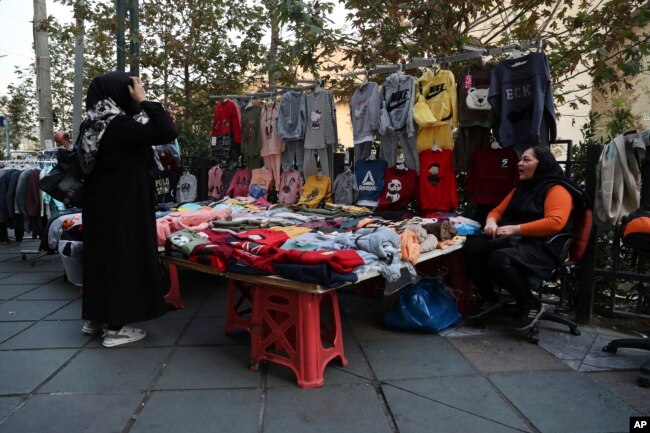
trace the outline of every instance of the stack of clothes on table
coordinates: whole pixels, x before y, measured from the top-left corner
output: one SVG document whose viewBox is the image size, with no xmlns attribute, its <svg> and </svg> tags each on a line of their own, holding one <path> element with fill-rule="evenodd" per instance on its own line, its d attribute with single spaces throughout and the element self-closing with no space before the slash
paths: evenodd
<svg viewBox="0 0 650 433">
<path fill-rule="evenodd" d="M 277 275 L 289 279 L 331 287 L 355 282 L 368 271 L 377 271 L 390 282 L 399 279 L 402 260 L 411 272 L 421 253 L 450 245 L 456 236 L 480 231 L 479 223 L 453 214 L 440 214 L 433 218 L 421 218 L 405 212 L 387 218 L 364 207 L 328 204 L 324 208 L 312 209 L 298 205 L 272 205 L 249 198 L 238 197 L 214 203 L 191 203 L 172 210 L 159 213 L 157 222 L 159 246 L 165 245 L 166 254 L 187 259 L 193 262 L 216 267 L 219 271 L 261 275 Z"/>
</svg>

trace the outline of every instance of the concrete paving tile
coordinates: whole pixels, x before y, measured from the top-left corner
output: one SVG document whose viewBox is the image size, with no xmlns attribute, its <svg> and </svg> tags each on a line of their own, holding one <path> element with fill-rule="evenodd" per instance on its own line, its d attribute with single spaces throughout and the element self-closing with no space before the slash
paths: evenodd
<svg viewBox="0 0 650 433">
<path fill-rule="evenodd" d="M 597 335 L 587 331 L 581 331 L 581 335 L 575 336 L 563 330 L 551 329 L 540 326 L 539 338 L 540 337 L 539 345 L 558 358 L 562 360 L 582 360 L 587 354 L 592 347 Z"/>
<path fill-rule="evenodd" d="M 53 393 L 58 392 L 72 393 L 76 392 L 95 393 L 110 392 L 139 391 L 147 389 L 164 362 L 170 350 L 166 348 L 129 348 L 125 346 L 106 349 L 85 349 L 43 387 L 40 391 Z"/>
<path fill-rule="evenodd" d="M 221 317 L 225 318 L 227 313 L 227 301 L 225 297 L 211 297 L 206 300 L 201 306 L 197 312 L 195 317 Z"/>
<path fill-rule="evenodd" d="M 324 386 L 332 385 L 351 384 L 366 382 L 370 382 L 371 374 L 367 367 L 367 363 L 356 342 L 344 324 L 343 327 L 343 335 L 344 353 L 348 361 L 348 367 L 343 367 L 338 357 L 328 363 L 324 371 Z M 270 362 L 267 365 L 266 382 L 266 386 L 270 388 L 281 387 L 293 387 L 297 386 L 297 381 L 296 376 L 290 368 Z"/>
<path fill-rule="evenodd" d="M 5 300 L 11 299 L 35 289 L 40 285 L 30 284 L 25 285 L 23 284 L 13 284 L 11 285 L 0 285 L 0 301 Z"/>
<path fill-rule="evenodd" d="M 638 349 L 622 348 L 618 348 L 616 355 L 602 351 L 602 348 L 608 344 L 615 337 L 599 335 L 596 339 L 590 351 L 585 357 L 579 371 L 612 370 L 637 369 L 645 362 L 650 359 L 650 351 Z"/>
<path fill-rule="evenodd" d="M 443 338 L 433 335 L 429 335 L 424 338 L 412 337 L 404 334 L 403 338 L 398 340 L 373 340 L 361 342 L 362 349 L 365 353 L 376 375 L 380 380 L 401 379 L 470 374 L 476 373 L 475 369 Z"/>
<path fill-rule="evenodd" d="M 9 351 L 0 351 L 0 391 L 0 395 L 19 394 L 24 394 L 32 391 L 73 356 L 76 351 L 64 349 L 51 349 L 47 350 L 31 350 Z"/>
<path fill-rule="evenodd" d="M 86 395 L 37 395 L 32 398 L 0 427 L 0 432 L 23 433 L 45 432 L 52 433 L 82 433 L 121 432 L 142 399 L 142 393 L 120 393 L 120 394 Z"/>
<path fill-rule="evenodd" d="M 22 273 L 17 273 L 1 280 L 0 281 L 0 285 L 11 284 L 45 284 L 57 280 L 57 279 L 62 280 L 62 274 L 57 272 L 30 272 L 32 273 L 20 272 Z"/>
<path fill-rule="evenodd" d="M 407 336 L 425 339 L 435 334 L 414 333 L 391 329 L 387 328 L 384 324 L 383 319 L 383 314 L 368 312 L 351 314 L 347 315 L 346 320 L 356 338 L 360 341 L 368 341 L 377 340 L 381 341 L 392 340 L 399 340 Z"/>
<path fill-rule="evenodd" d="M 540 347 L 513 335 L 489 335 L 474 337 L 448 339 L 480 372 L 485 373 L 516 371 L 551 370 L 567 369 L 566 365 Z"/>
<path fill-rule="evenodd" d="M 22 398 L 16 397 L 2 397 L 0 400 L 0 420 L 7 416 L 22 400 Z M 2 425 L 0 423 L 0 430 L 2 429 Z"/>
<path fill-rule="evenodd" d="M 22 301 L 12 300 L 0 304 L 0 321 L 13 321 L 38 320 L 47 316 L 65 306 L 70 301 Z"/>
<path fill-rule="evenodd" d="M 131 429 L 129 433 L 204 433 L 210 431 L 218 432 L 257 433 L 260 408 L 261 390 L 250 390 L 236 389 L 236 390 L 184 391 L 154 392 Z"/>
<path fill-rule="evenodd" d="M 1 261 L 0 264 L 0 272 L 5 273 L 17 273 L 22 275 L 37 274 L 47 272 L 61 279 L 64 273 L 62 264 L 56 264 L 49 262 L 38 261 L 32 264 L 28 261 L 23 261 L 17 258 Z M 0 284 L 4 284 L 1 279 Z"/>
<path fill-rule="evenodd" d="M 639 375 L 639 370 L 632 370 L 628 371 L 601 372 L 585 374 L 586 376 L 601 386 L 607 389 L 615 395 L 641 413 L 646 415 L 650 414 L 650 389 L 642 387 L 637 384 L 637 379 Z"/>
<path fill-rule="evenodd" d="M 47 320 L 74 320 L 82 318 L 82 300 L 78 299 L 69 303 L 64 307 L 51 314 L 46 317 Z"/>
<path fill-rule="evenodd" d="M 255 372 L 248 370 L 250 356 L 250 348 L 241 346 L 222 346 L 220 347 L 181 347 L 177 348 L 155 385 L 154 389 L 196 389 L 219 388 L 255 388 L 260 386 L 261 378 L 261 371 Z"/>
<path fill-rule="evenodd" d="M 206 298 L 188 299 L 183 297 L 184 308 L 178 310 L 170 311 L 162 317 L 170 319 L 189 318 L 194 317 L 203 304 L 206 302 Z"/>
<path fill-rule="evenodd" d="M 17 334 L 30 326 L 36 322 L 28 321 L 23 322 L 0 322 L 0 343 L 1 343 Z"/>
<path fill-rule="evenodd" d="M 427 433 L 434 432 L 457 433 L 509 433 L 531 431 L 525 427 L 516 429 L 489 417 L 478 416 L 450 405 L 441 403 L 392 386 L 383 386 L 383 390 L 400 433 Z"/>
<path fill-rule="evenodd" d="M 477 376 L 462 376 L 393 381 L 383 384 L 383 388 L 394 415 L 406 422 L 398 422 L 401 431 L 405 431 L 402 424 L 408 425 L 410 418 L 420 419 L 416 423 L 424 425 L 445 425 L 445 431 L 495 431 L 515 429 L 523 431 L 530 431 L 530 427 L 525 422 L 499 394 L 495 388 L 485 378 Z M 410 401 L 422 408 L 419 415 L 406 403 Z M 443 423 L 439 422 L 440 417 L 449 418 L 448 422 Z M 393 399 L 399 403 L 394 406 Z M 468 426 L 472 426 L 470 430 L 466 430 Z M 404 394 L 409 393 L 411 397 Z"/>
<path fill-rule="evenodd" d="M 0 345 L 0 350 L 28 349 L 47 348 L 80 348 L 89 342 L 93 337 L 80 331 L 84 321 L 39 321 L 33 326 Z"/>
<path fill-rule="evenodd" d="M 13 272 L 0 272 L 0 281 L 5 278 L 14 274 Z"/>
<path fill-rule="evenodd" d="M 598 385 L 580 373 L 570 372 L 537 372 L 491 375 L 489 378 L 520 412 L 542 433 L 575 433 L 620 432 L 628 431 L 629 416 L 639 416 L 639 413 L 606 389 Z"/>
<path fill-rule="evenodd" d="M 267 390 L 266 405 L 263 433 L 279 433 L 298 432 L 321 433 L 341 432 L 350 433 L 388 433 L 392 431 L 388 420 L 374 388 L 366 383 L 361 385 L 331 386 L 316 389 L 282 388 Z"/>
<path fill-rule="evenodd" d="M 34 290 L 32 290 L 17 297 L 18 300 L 73 300 L 81 297 L 81 292 L 79 287 L 72 284 L 72 283 L 63 281 L 57 279 L 41 286 Z"/>
<path fill-rule="evenodd" d="M 181 337 L 179 345 L 203 346 L 208 345 L 250 345 L 250 336 L 247 331 L 241 330 L 233 330 L 232 335 L 225 335 L 225 318 L 198 318 L 193 320 Z"/>
</svg>

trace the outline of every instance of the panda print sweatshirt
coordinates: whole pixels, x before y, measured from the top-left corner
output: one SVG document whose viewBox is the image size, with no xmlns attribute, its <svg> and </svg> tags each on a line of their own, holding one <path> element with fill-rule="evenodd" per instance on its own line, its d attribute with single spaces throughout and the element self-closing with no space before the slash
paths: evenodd
<svg viewBox="0 0 650 433">
<path fill-rule="evenodd" d="M 417 174 L 414 170 L 406 168 L 402 169 L 394 167 L 388 167 L 384 173 L 384 186 L 380 196 L 377 211 L 398 210 L 405 210 L 411 201 L 415 198 L 417 179 Z"/>
</svg>

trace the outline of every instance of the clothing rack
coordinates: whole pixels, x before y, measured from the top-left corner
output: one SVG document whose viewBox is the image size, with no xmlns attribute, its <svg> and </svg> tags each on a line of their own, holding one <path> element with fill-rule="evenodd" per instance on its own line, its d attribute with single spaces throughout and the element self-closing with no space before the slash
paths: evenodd
<svg viewBox="0 0 650 433">
<path fill-rule="evenodd" d="M 424 67 L 428 67 L 437 64 L 450 63 L 469 60 L 489 55 L 494 56 L 517 50 L 522 51 L 528 50 L 534 48 L 539 50 L 541 47 L 542 39 L 539 38 L 522 44 L 518 43 L 509 44 L 504 46 L 489 49 L 476 47 L 468 45 L 463 46 L 463 49 L 469 52 L 453 55 L 434 58 L 414 58 L 408 63 L 402 63 L 377 65 L 375 69 L 370 69 L 347 72 L 340 75 L 342 77 L 349 77 L 361 75 L 375 75 L 396 72 Z"/>
</svg>

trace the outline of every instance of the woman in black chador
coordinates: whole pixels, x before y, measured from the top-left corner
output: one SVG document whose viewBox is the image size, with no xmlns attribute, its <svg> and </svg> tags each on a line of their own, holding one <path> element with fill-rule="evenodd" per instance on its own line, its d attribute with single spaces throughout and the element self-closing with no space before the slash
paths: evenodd
<svg viewBox="0 0 650 433">
<path fill-rule="evenodd" d="M 82 316 L 86 321 L 82 329 L 84 333 L 94 334 L 104 332 L 102 345 L 111 347 L 139 340 L 145 337 L 146 331 L 126 325 L 159 317 L 166 312 L 161 274 L 157 256 L 156 226 L 154 209 L 155 195 L 150 172 L 156 167 L 152 145 L 169 142 L 177 137 L 177 131 L 169 115 L 159 103 L 148 101 L 140 78 L 121 72 L 111 72 L 95 78 L 90 84 L 86 100 L 87 118 L 81 126 L 79 148 L 81 165 L 86 175 L 83 209 L 83 305 Z"/>
</svg>

